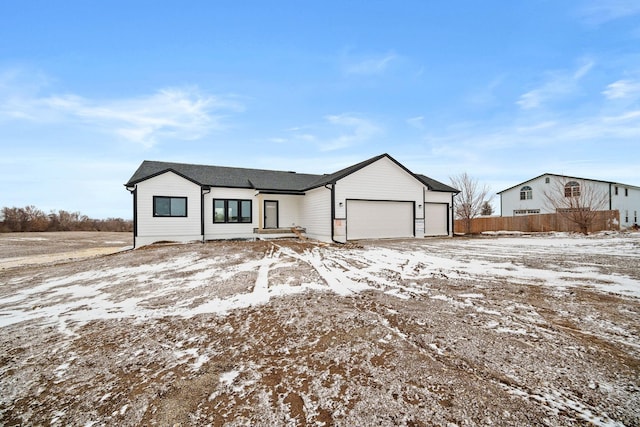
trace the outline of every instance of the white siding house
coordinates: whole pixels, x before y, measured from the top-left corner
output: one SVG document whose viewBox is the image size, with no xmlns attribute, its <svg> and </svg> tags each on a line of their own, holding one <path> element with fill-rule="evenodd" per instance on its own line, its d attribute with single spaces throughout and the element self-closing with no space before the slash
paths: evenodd
<svg viewBox="0 0 640 427">
<path fill-rule="evenodd" d="M 457 190 L 423 175 L 414 174 L 386 153 L 328 175 L 299 174 L 290 172 L 144 161 L 125 186 L 134 195 L 134 247 L 164 240 L 179 241 L 264 238 L 295 235 L 292 228 L 310 238 L 330 242 L 345 242 L 349 240 L 373 238 L 397 238 L 453 235 L 452 200 Z"/>
<path fill-rule="evenodd" d="M 620 214 L 620 228 L 628 228 L 638 223 L 638 215 L 640 211 L 640 187 L 608 181 L 597 180 L 559 175 L 546 173 L 499 192 L 501 204 L 501 216 L 509 216 L 554 213 L 555 209 L 547 200 L 546 194 L 555 194 L 560 197 L 566 197 L 588 189 L 604 201 L 600 204 L 591 208 L 599 210 L 618 210 Z"/>
<path fill-rule="evenodd" d="M 138 184 L 136 193 L 137 219 L 134 232 L 139 236 L 136 243 L 140 246 L 160 241 L 187 240 L 198 240 L 201 236 L 200 212 L 201 208 L 201 187 L 171 171 L 166 172 L 143 181 Z M 157 212 L 153 205 L 163 205 L 169 205 L 169 212 Z M 172 201 L 176 205 L 184 205 L 184 212 L 181 206 L 174 206 L 173 216 L 171 212 L 171 205 Z"/>
</svg>

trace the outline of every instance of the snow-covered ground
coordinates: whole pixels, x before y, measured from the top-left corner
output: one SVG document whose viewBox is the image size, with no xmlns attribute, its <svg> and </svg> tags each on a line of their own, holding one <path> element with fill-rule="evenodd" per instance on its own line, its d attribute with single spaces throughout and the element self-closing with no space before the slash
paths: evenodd
<svg viewBox="0 0 640 427">
<path fill-rule="evenodd" d="M 0 274 L 0 424 L 109 425 L 451 425 L 573 425 L 630 426 L 640 424 L 640 233 L 585 236 L 563 234 L 536 236 L 370 241 L 345 247 L 287 240 L 268 242 L 226 242 L 155 247 L 61 264 L 5 268 Z"/>
</svg>

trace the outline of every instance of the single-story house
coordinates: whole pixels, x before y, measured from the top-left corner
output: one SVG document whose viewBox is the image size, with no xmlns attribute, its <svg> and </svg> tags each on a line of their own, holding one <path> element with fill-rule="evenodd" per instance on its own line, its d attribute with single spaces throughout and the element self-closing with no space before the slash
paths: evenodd
<svg viewBox="0 0 640 427">
<path fill-rule="evenodd" d="M 574 197 L 585 196 L 584 207 L 599 210 L 618 210 L 620 214 L 620 226 L 624 228 L 638 223 L 638 213 L 640 209 L 640 187 L 614 182 L 546 173 L 520 183 L 499 192 L 501 204 L 501 216 L 511 216 L 555 213 L 557 208 L 548 202 L 545 194 L 555 193 L 557 197 Z M 592 202 L 600 202 L 597 207 L 587 205 Z"/>
<path fill-rule="evenodd" d="M 307 237 L 327 242 L 344 242 L 351 240 L 374 238 L 397 238 L 453 235 L 453 197 L 459 191 L 424 175 L 415 174 L 389 155 L 383 154 L 330 174 L 320 175 L 281 171 L 149 161 L 144 161 L 125 185 L 133 196 L 134 226 L 134 248 L 160 241 L 202 241 L 220 239 L 247 239 L 294 236 L 301 233 Z"/>
</svg>

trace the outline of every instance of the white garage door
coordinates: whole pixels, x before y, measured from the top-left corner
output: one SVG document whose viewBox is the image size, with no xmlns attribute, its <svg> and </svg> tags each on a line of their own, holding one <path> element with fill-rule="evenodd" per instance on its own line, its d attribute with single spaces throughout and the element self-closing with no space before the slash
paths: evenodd
<svg viewBox="0 0 640 427">
<path fill-rule="evenodd" d="M 373 238 L 388 238 L 413 237 L 414 218 L 413 211 L 413 202 L 367 201 L 361 201 L 349 200 L 347 203 L 347 239 L 351 240 Z"/>
<path fill-rule="evenodd" d="M 425 236 L 435 236 L 448 235 L 447 229 L 448 215 L 448 204 L 430 203 L 425 203 Z"/>
</svg>

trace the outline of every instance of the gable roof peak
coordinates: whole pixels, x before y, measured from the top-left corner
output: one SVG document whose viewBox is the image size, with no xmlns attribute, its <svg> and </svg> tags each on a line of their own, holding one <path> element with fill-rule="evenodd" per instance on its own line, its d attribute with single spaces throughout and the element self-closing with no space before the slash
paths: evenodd
<svg viewBox="0 0 640 427">
<path fill-rule="evenodd" d="M 261 190 L 302 192 L 330 184 L 334 184 L 339 180 L 364 168 L 382 159 L 386 158 L 398 167 L 431 190 L 450 192 L 460 192 L 455 189 L 423 175 L 416 175 L 386 152 L 329 174 L 306 174 L 293 171 L 286 171 L 205 165 L 185 163 L 144 160 L 140 166 L 126 184 L 127 187 L 167 172 L 172 172 L 200 186 L 243 188 L 249 188 Z"/>
</svg>

